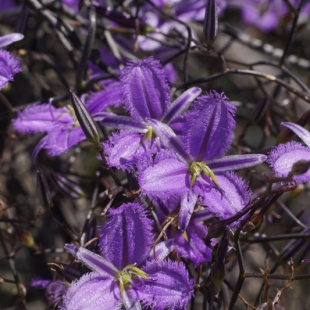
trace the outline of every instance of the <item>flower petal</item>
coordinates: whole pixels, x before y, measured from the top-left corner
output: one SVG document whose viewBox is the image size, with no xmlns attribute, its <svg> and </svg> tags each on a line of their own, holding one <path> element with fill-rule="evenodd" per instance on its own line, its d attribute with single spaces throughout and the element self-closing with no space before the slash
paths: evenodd
<svg viewBox="0 0 310 310">
<path fill-rule="evenodd" d="M 0 48 L 2 48 L 15 42 L 18 41 L 22 40 L 24 37 L 24 35 L 20 33 L 12 33 L 0 37 Z"/>
<path fill-rule="evenodd" d="M 196 161 L 203 161 L 205 162 L 214 158 L 223 156 L 225 152 L 230 145 L 232 140 L 232 135 L 235 124 L 234 118 L 235 106 L 228 102 L 224 94 L 219 94 L 214 91 L 206 96 L 201 96 L 194 102 L 192 110 L 186 114 L 186 120 L 183 129 L 183 141 L 185 142 L 186 150 Z"/>
<path fill-rule="evenodd" d="M 156 259 L 156 261 L 160 261 L 166 258 L 171 252 L 174 248 L 174 243 L 173 239 L 170 239 L 163 241 L 156 244 L 155 251 L 152 249 L 149 253 L 145 260 L 147 261 Z"/>
<path fill-rule="evenodd" d="M 18 117 L 13 121 L 13 125 L 14 129 L 20 132 L 34 133 L 35 132 L 46 132 L 50 131 L 53 127 L 56 121 L 63 118 L 61 114 L 66 114 L 65 109 L 57 109 L 50 104 L 44 104 L 38 105 L 30 105 L 25 108 L 22 112 L 18 112 Z"/>
<path fill-rule="evenodd" d="M 286 177 L 291 171 L 294 164 L 299 161 L 302 160 L 310 161 L 310 149 L 304 146 L 297 142 L 293 141 L 284 144 L 280 144 L 280 145 L 272 149 L 270 153 L 268 158 L 268 162 L 273 170 L 278 176 L 282 177 Z M 299 175 L 292 176 L 296 182 L 301 183 L 310 181 L 310 168 L 306 173 Z"/>
<path fill-rule="evenodd" d="M 109 85 L 106 89 L 93 93 L 87 101 L 86 103 L 86 107 L 90 114 L 92 114 L 100 112 L 105 110 L 110 107 L 119 107 L 122 103 L 122 101 L 121 86 L 119 82 L 115 82 L 115 83 Z"/>
<path fill-rule="evenodd" d="M 139 173 L 138 181 L 143 194 L 147 195 L 151 198 L 156 198 L 167 199 L 171 196 L 174 195 L 178 196 L 183 194 L 188 189 L 190 182 L 189 180 L 188 167 L 177 159 L 175 158 L 168 158 L 162 160 L 155 164 L 150 166 L 144 170 Z"/>
<path fill-rule="evenodd" d="M 145 208 L 137 203 L 127 203 L 114 210 L 110 209 L 109 216 L 111 217 L 105 225 L 101 228 L 100 237 L 100 242 L 99 244 L 102 256 L 104 256 L 108 261 L 113 263 L 117 268 L 121 270 L 129 264 L 138 264 L 144 260 L 149 251 L 150 245 L 152 242 L 152 224 L 151 220 L 147 218 L 147 214 Z"/>
<path fill-rule="evenodd" d="M 74 127 L 72 124 L 66 127 L 62 127 L 56 128 L 57 124 L 55 124 L 55 128 L 49 132 L 45 139 L 45 147 L 48 151 L 48 154 L 52 156 L 57 156 L 68 151 L 71 148 L 76 145 L 80 142 L 87 139 L 80 126 Z"/>
<path fill-rule="evenodd" d="M 244 168 L 253 167 L 251 166 L 257 165 L 266 161 L 267 157 L 266 155 L 258 154 L 249 154 L 245 155 L 235 155 L 227 156 L 209 161 L 207 163 L 210 169 L 214 172 L 222 172 L 230 170 L 238 170 Z"/>
<path fill-rule="evenodd" d="M 114 278 L 117 274 L 118 269 L 109 261 L 101 256 L 90 251 L 83 247 L 70 244 L 66 244 L 64 248 L 71 254 L 76 258 L 79 260 L 86 266 L 93 271 L 94 271 L 99 274 L 102 279 L 105 278 Z"/>
<path fill-rule="evenodd" d="M 299 125 L 293 123 L 287 122 L 283 122 L 280 124 L 288 128 L 294 132 L 309 148 L 310 146 L 310 132 Z"/>
<path fill-rule="evenodd" d="M 160 119 L 165 112 L 170 103 L 169 88 L 166 80 L 165 73 L 159 61 L 155 60 L 151 57 L 150 57 L 137 62 L 133 61 L 129 61 L 123 71 L 120 79 L 123 86 L 123 100 L 127 110 L 134 118 L 142 120 L 146 117 L 157 119 Z"/>
<path fill-rule="evenodd" d="M 115 291 L 117 288 L 117 286 L 113 284 L 114 280 L 104 278 L 96 273 L 92 272 L 86 274 L 77 281 L 72 284 L 67 293 L 64 297 L 63 301 L 60 306 L 60 310 L 102 310 L 103 308 L 112 310 L 121 309 L 122 304 L 121 300 L 116 297 Z"/>
<path fill-rule="evenodd" d="M 19 61 L 7 51 L 5 50 L 0 50 L 0 89 L 1 89 L 7 85 L 9 81 L 13 81 L 13 76 L 18 73 L 22 71 Z"/>
<path fill-rule="evenodd" d="M 122 131 L 117 134 L 113 134 L 105 144 L 104 142 L 104 148 L 106 155 L 107 162 L 109 166 L 129 171 L 134 169 L 135 165 L 136 164 L 147 156 L 156 152 L 158 149 L 154 143 L 150 143 L 148 140 L 142 141 L 143 136 L 135 132 L 126 131 Z"/>
<path fill-rule="evenodd" d="M 158 263 L 154 261 L 146 264 L 146 266 L 142 269 L 147 273 L 150 278 L 149 280 L 144 280 L 142 284 L 140 284 L 139 293 L 143 306 L 149 306 L 154 309 L 159 310 L 164 310 L 165 308 L 174 309 L 185 308 L 193 292 L 193 281 L 189 280 L 188 273 L 183 263 L 174 262 L 170 260 L 165 260 Z"/>
<path fill-rule="evenodd" d="M 199 193 L 201 194 L 201 199 L 202 203 L 206 206 L 206 209 L 221 219 L 225 219 L 232 216 L 246 206 L 249 202 L 251 197 L 251 193 L 248 188 L 248 187 L 241 178 L 238 177 L 234 172 L 228 172 L 224 174 L 216 174 L 216 177 L 220 185 L 221 189 L 218 189 L 212 182 L 208 183 L 205 179 L 199 178 L 193 187 L 198 186 L 194 189 L 198 192 L 198 187 L 201 186 Z"/>
<path fill-rule="evenodd" d="M 181 113 L 186 110 L 195 99 L 199 96 L 201 92 L 201 88 L 197 87 L 192 87 L 180 95 L 169 107 L 167 111 L 163 117 L 161 121 L 165 123 L 167 123 L 171 122 Z"/>
<path fill-rule="evenodd" d="M 193 191 L 189 189 L 186 193 L 183 194 L 181 201 L 181 206 L 179 214 L 180 230 L 185 231 L 188 225 L 198 199 L 198 195 L 196 195 Z"/>
</svg>

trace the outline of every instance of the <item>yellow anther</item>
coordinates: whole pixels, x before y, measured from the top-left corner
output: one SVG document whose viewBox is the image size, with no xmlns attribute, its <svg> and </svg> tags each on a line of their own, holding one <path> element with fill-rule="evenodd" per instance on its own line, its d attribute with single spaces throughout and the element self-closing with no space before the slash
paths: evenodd
<svg viewBox="0 0 310 310">
<path fill-rule="evenodd" d="M 201 173 L 202 172 L 206 173 L 204 174 L 206 175 L 212 179 L 216 186 L 220 189 L 220 186 L 212 170 L 203 162 L 193 162 L 190 167 L 191 179 L 190 187 L 192 187 L 194 184 L 197 178 Z"/>
<path fill-rule="evenodd" d="M 124 291 L 127 288 L 125 287 L 130 287 L 132 281 L 135 277 L 139 277 L 144 279 L 148 279 L 148 275 L 142 270 L 134 266 L 136 265 L 133 264 L 129 264 L 122 270 L 118 270 L 116 277 L 116 279 L 119 283 L 120 287 L 121 297 L 123 297 Z"/>
<path fill-rule="evenodd" d="M 189 241 L 188 235 L 186 231 L 185 230 L 182 234 L 184 238 L 186 241 L 186 242 L 190 242 Z"/>
<path fill-rule="evenodd" d="M 145 142 L 146 138 L 148 140 L 151 145 L 153 134 L 153 128 L 150 126 L 149 126 L 147 131 L 144 135 L 141 141 L 141 144 Z"/>
</svg>

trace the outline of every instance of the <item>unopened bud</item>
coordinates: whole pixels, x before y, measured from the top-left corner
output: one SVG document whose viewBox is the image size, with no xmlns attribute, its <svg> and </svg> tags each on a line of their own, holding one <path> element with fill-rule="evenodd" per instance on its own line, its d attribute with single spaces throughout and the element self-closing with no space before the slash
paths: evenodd
<svg viewBox="0 0 310 310">
<path fill-rule="evenodd" d="M 71 102 L 77 119 L 85 135 L 90 142 L 94 144 L 97 148 L 101 148 L 100 143 L 100 139 L 98 131 L 95 123 L 93 119 L 87 110 L 85 106 L 81 100 L 72 92 L 74 91 L 70 91 L 71 97 Z"/>
<path fill-rule="evenodd" d="M 44 175 L 44 174 L 39 171 L 37 171 L 36 180 L 37 192 L 38 190 L 39 197 L 41 204 L 45 210 L 49 211 L 53 205 L 53 204 L 49 188 L 48 184 Z"/>
<path fill-rule="evenodd" d="M 299 160 L 292 166 L 291 173 L 293 175 L 301 175 L 307 172 L 310 167 L 310 161 L 304 160 Z"/>
<path fill-rule="evenodd" d="M 218 20 L 217 5 L 217 1 L 215 0 L 207 0 L 207 4 L 206 9 L 204 21 L 203 34 L 207 44 L 208 48 L 211 48 L 216 39 L 218 28 Z"/>
<path fill-rule="evenodd" d="M 247 222 L 249 223 L 246 223 L 244 227 L 243 226 L 242 231 L 246 233 L 251 231 L 255 229 L 257 227 L 251 222 Z"/>
<path fill-rule="evenodd" d="M 253 227 L 260 227 L 260 226 L 263 222 L 264 221 L 264 217 L 263 215 L 259 213 L 255 213 L 252 217 L 251 219 L 251 223 L 255 226 Z"/>
<path fill-rule="evenodd" d="M 224 263 L 222 262 L 217 261 L 211 265 L 211 280 L 215 288 L 215 294 L 218 294 L 220 290 L 220 287 L 224 279 L 225 275 L 225 270 Z"/>
<path fill-rule="evenodd" d="M 86 196 L 82 189 L 81 189 L 79 185 L 74 182 L 66 177 L 57 173 L 52 173 L 52 175 L 51 175 L 53 180 L 60 189 L 67 195 L 73 199 L 83 198 L 87 197 Z"/>
<path fill-rule="evenodd" d="M 34 239 L 32 235 L 29 231 L 25 230 L 23 230 L 18 233 L 18 238 L 21 243 L 26 246 L 30 248 L 32 248 L 36 247 Z"/>
</svg>

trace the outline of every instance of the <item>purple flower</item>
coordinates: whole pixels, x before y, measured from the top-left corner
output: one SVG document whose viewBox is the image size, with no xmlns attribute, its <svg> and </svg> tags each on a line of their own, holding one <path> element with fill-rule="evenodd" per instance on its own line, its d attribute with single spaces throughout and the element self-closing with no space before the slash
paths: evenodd
<svg viewBox="0 0 310 310">
<path fill-rule="evenodd" d="M 8 52 L 4 50 L 0 50 L 0 90 L 7 85 L 9 81 L 13 81 L 13 76 L 18 73 L 21 72 L 21 67 L 19 61 L 13 56 Z M 0 37 L 0 48 L 4 47 L 14 42 L 21 40 L 24 36 L 22 34 L 16 33 L 12 33 L 14 34 L 11 34 Z"/>
<path fill-rule="evenodd" d="M 240 211 L 249 201 L 247 186 L 241 186 L 242 181 L 235 175 L 224 173 L 230 170 L 235 170 L 256 165 L 265 161 L 266 156 L 258 154 L 223 156 L 230 144 L 235 123 L 233 118 L 235 109 L 233 105 L 229 103 L 224 95 L 214 92 L 207 96 L 202 96 L 194 102 L 192 110 L 187 113 L 184 119 L 182 141 L 178 138 L 168 126 L 152 119 L 148 121 L 165 147 L 174 151 L 176 156 L 166 152 L 158 155 L 153 164 L 145 169 L 140 169 L 139 182 L 143 194 L 152 198 L 167 199 L 172 195 L 181 197 L 180 220 L 180 227 L 184 230 L 188 224 L 199 195 L 202 202 L 206 204 L 209 210 L 222 219 L 232 212 Z"/>
<path fill-rule="evenodd" d="M 261 0 L 243 1 L 245 0 L 233 0 L 229 2 L 229 6 L 237 7 L 241 9 L 243 18 L 246 22 L 259 28 L 264 31 L 269 31 L 274 30 L 278 26 L 283 25 L 287 25 L 288 21 L 293 20 L 288 18 L 290 11 L 288 6 L 284 0 L 271 1 Z M 300 18 L 308 18 L 310 11 L 310 4 L 305 2 L 300 12 Z M 291 3 L 296 9 L 300 2 L 299 0 L 298 0 L 290 0 Z"/>
<path fill-rule="evenodd" d="M 153 138 L 153 132 L 152 125 L 146 119 L 159 121 L 168 124 L 172 127 L 176 119 L 190 104 L 200 93 L 200 88 L 195 87 L 190 89 L 185 92 L 172 103 L 170 102 L 169 87 L 166 80 L 165 72 L 159 62 L 150 57 L 139 61 L 129 61 L 121 74 L 120 80 L 122 87 L 122 93 L 123 103 L 127 111 L 130 116 L 119 116 L 108 112 L 98 113 L 94 115 L 95 120 L 101 121 L 103 124 L 123 129 L 119 135 L 114 135 L 104 146 L 107 156 L 107 161 L 110 166 L 114 166 L 120 169 L 129 170 L 133 169 L 137 161 L 150 153 L 154 153 L 157 143 Z M 143 143 L 147 138 L 149 143 Z M 130 135 L 132 138 L 132 144 L 130 141 Z"/>
<path fill-rule="evenodd" d="M 39 143 L 35 149 L 33 157 L 35 158 L 39 151 L 43 148 L 47 150 L 49 155 L 56 156 L 68 151 L 73 146 L 86 139 L 86 137 L 81 128 L 78 122 L 73 108 L 69 105 L 62 108 L 56 108 L 50 104 L 43 104 L 39 105 L 35 104 L 26 107 L 23 111 L 18 113 L 18 117 L 12 122 L 16 131 L 29 133 L 42 132 L 47 134 Z M 121 101 L 118 89 L 115 84 L 111 84 L 110 87 L 102 91 L 100 95 L 105 97 L 105 101 L 99 101 L 93 97 L 87 102 L 86 107 L 90 114 L 92 115 L 114 104 L 119 106 Z"/>
<path fill-rule="evenodd" d="M 57 281 L 38 279 L 33 279 L 31 283 L 32 287 L 41 289 L 45 289 L 45 296 L 47 300 L 50 307 L 54 307 L 55 305 L 61 301 L 63 295 L 65 295 L 69 287 L 69 283 L 60 281 L 58 279 Z"/>
<path fill-rule="evenodd" d="M 187 270 L 183 264 L 164 259 L 172 249 L 171 240 L 159 243 L 155 249 L 155 258 L 151 247 L 152 239 L 152 222 L 148 219 L 145 209 L 137 203 L 131 203 L 120 206 L 117 210 L 111 210 L 109 214 L 110 218 L 106 224 L 101 230 L 99 244 L 101 255 L 96 254 L 84 248 L 68 244 L 64 247 L 73 255 L 93 271 L 86 274 L 71 286 L 64 298 L 60 309 L 80 310 L 93 310 L 105 308 L 110 309 L 117 309 L 122 305 L 127 309 L 141 309 L 141 304 L 152 309 L 164 310 L 165 308 L 174 309 L 184 308 L 187 304 L 192 293 L 193 281 L 189 280 Z"/>
<path fill-rule="evenodd" d="M 306 145 L 306 146 L 294 141 L 279 145 L 273 148 L 270 153 L 268 158 L 268 162 L 273 170 L 277 176 L 282 177 L 288 177 L 291 173 L 297 175 L 293 175 L 293 180 L 297 182 L 297 183 L 301 183 L 310 181 L 310 172 L 309 168 L 310 156 L 310 132 L 298 125 L 293 123 L 287 122 L 282 122 L 281 124 L 286 127 L 292 130 Z M 299 162 L 301 166 L 304 162 L 304 171 L 301 173 L 294 173 L 297 168 L 295 165 Z"/>
</svg>

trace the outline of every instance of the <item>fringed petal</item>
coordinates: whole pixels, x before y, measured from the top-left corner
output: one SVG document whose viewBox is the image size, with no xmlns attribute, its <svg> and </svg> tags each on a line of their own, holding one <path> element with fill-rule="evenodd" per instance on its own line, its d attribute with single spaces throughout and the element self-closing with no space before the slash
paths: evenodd
<svg viewBox="0 0 310 310">
<path fill-rule="evenodd" d="M 182 232 L 183 231 L 177 230 L 174 237 L 176 247 L 176 251 L 180 257 L 188 259 L 192 261 L 196 268 L 200 263 L 207 262 L 211 261 L 211 256 L 212 252 L 210 248 L 207 247 L 204 240 L 206 237 L 208 232 L 207 227 L 200 222 L 196 220 L 191 220 L 186 230 L 186 238 Z"/>
<path fill-rule="evenodd" d="M 161 262 L 153 262 L 147 263 L 143 270 L 147 273 L 150 278 L 149 280 L 145 280 L 140 284 L 139 291 L 143 306 L 147 306 L 157 310 L 163 310 L 167 308 L 172 309 L 184 309 L 187 305 L 193 293 L 193 287 L 194 281 L 190 280 L 185 265 L 182 263 L 176 262 L 169 260 L 165 260 Z"/>
<path fill-rule="evenodd" d="M 18 73 L 22 71 L 19 61 L 7 51 L 5 50 L 0 50 L 0 89 L 1 89 L 7 85 L 9 81 L 13 81 L 13 76 Z"/>
<path fill-rule="evenodd" d="M 274 172 L 280 177 L 287 177 L 291 171 L 294 164 L 299 161 L 302 160 L 306 161 L 310 161 L 310 149 L 304 146 L 297 142 L 292 141 L 284 144 L 281 144 L 271 150 L 268 158 L 268 162 Z M 310 181 L 310 168 L 304 174 L 292 176 L 294 180 L 299 183 L 302 183 Z"/>
<path fill-rule="evenodd" d="M 267 160 L 267 156 L 262 154 L 248 154 L 246 155 L 237 155 L 227 156 L 209 161 L 207 163 L 210 169 L 214 172 L 223 172 L 231 170 L 237 170 L 245 168 L 248 168 L 259 164 L 262 163 Z"/>
<path fill-rule="evenodd" d="M 151 142 L 146 139 L 143 143 L 142 140 L 143 136 L 139 133 L 127 131 L 122 131 L 117 134 L 113 134 L 106 143 L 103 144 L 106 156 L 107 162 L 109 166 L 124 170 L 130 171 L 134 169 L 137 164 L 146 157 L 157 152 L 158 148 L 155 142 Z"/>
<path fill-rule="evenodd" d="M 251 193 L 246 183 L 233 172 L 228 172 L 224 174 L 216 174 L 216 177 L 220 185 L 220 189 L 215 186 L 213 182 L 208 183 L 205 179 L 199 178 L 194 186 L 196 191 L 200 193 L 202 202 L 210 212 L 221 219 L 225 219 L 234 215 L 239 211 L 245 207 L 250 201 Z M 198 191 L 198 186 L 200 188 Z"/>
<path fill-rule="evenodd" d="M 71 126 L 66 127 L 68 128 L 56 128 L 53 130 L 51 130 L 45 138 L 45 146 L 50 156 L 57 156 L 63 153 L 68 152 L 69 149 L 76 145 L 80 142 L 87 139 L 80 126 L 75 127 Z"/>
<path fill-rule="evenodd" d="M 67 293 L 64 297 L 63 301 L 59 308 L 61 310 L 96 310 L 109 309 L 114 310 L 121 309 L 122 303 L 120 297 L 120 293 L 116 294 L 115 290 L 118 288 L 113 284 L 114 280 L 104 278 L 96 273 L 86 273 L 82 278 L 72 284 Z"/>
<path fill-rule="evenodd" d="M 37 132 L 47 132 L 54 128 L 55 123 L 62 115 L 62 114 L 66 113 L 64 109 L 57 109 L 50 104 L 44 104 L 38 105 L 30 105 L 25 108 L 22 112 L 18 112 L 18 117 L 13 121 L 13 125 L 14 129 L 20 132 L 32 133 Z"/>
<path fill-rule="evenodd" d="M 166 80 L 165 73 L 159 61 L 155 60 L 151 57 L 138 61 L 129 61 L 123 71 L 120 78 L 123 92 L 123 101 L 127 110 L 134 118 L 142 120 L 147 117 L 156 119 L 160 119 L 165 112 L 170 103 L 169 88 Z"/>
<path fill-rule="evenodd" d="M 151 220 L 147 218 L 147 214 L 144 207 L 136 203 L 127 203 L 114 210 L 110 210 L 109 215 L 111 217 L 105 225 L 101 228 L 99 245 L 100 247 L 101 253 L 106 259 L 114 264 L 120 270 L 129 264 L 138 264 L 144 260 L 148 253 L 152 239 L 152 224 Z"/>
<path fill-rule="evenodd" d="M 183 137 L 187 152 L 197 161 L 203 161 L 205 162 L 214 158 L 223 156 L 228 147 L 231 145 L 233 130 L 235 126 L 234 116 L 235 110 L 235 106 L 228 102 L 224 94 L 219 94 L 214 91 L 206 96 L 201 96 L 194 102 L 192 110 L 187 113 L 183 129 Z"/>
<path fill-rule="evenodd" d="M 139 172 L 138 181 L 143 194 L 148 196 L 151 198 L 167 199 L 171 196 L 182 196 L 184 192 L 188 190 L 190 183 L 190 179 L 187 166 L 175 158 L 168 158 L 162 160 L 155 164 L 150 166 L 144 170 Z"/>
<path fill-rule="evenodd" d="M 115 82 L 111 84 L 105 89 L 92 94 L 86 103 L 87 110 L 88 110 L 90 114 L 92 114 L 103 111 L 110 107 L 119 107 L 122 103 L 122 98 L 121 85 L 119 82 Z"/>
<path fill-rule="evenodd" d="M 283 122 L 280 124 L 288 128 L 294 132 L 309 148 L 310 146 L 310 132 L 299 125 L 293 123 L 287 122 Z"/>
</svg>

